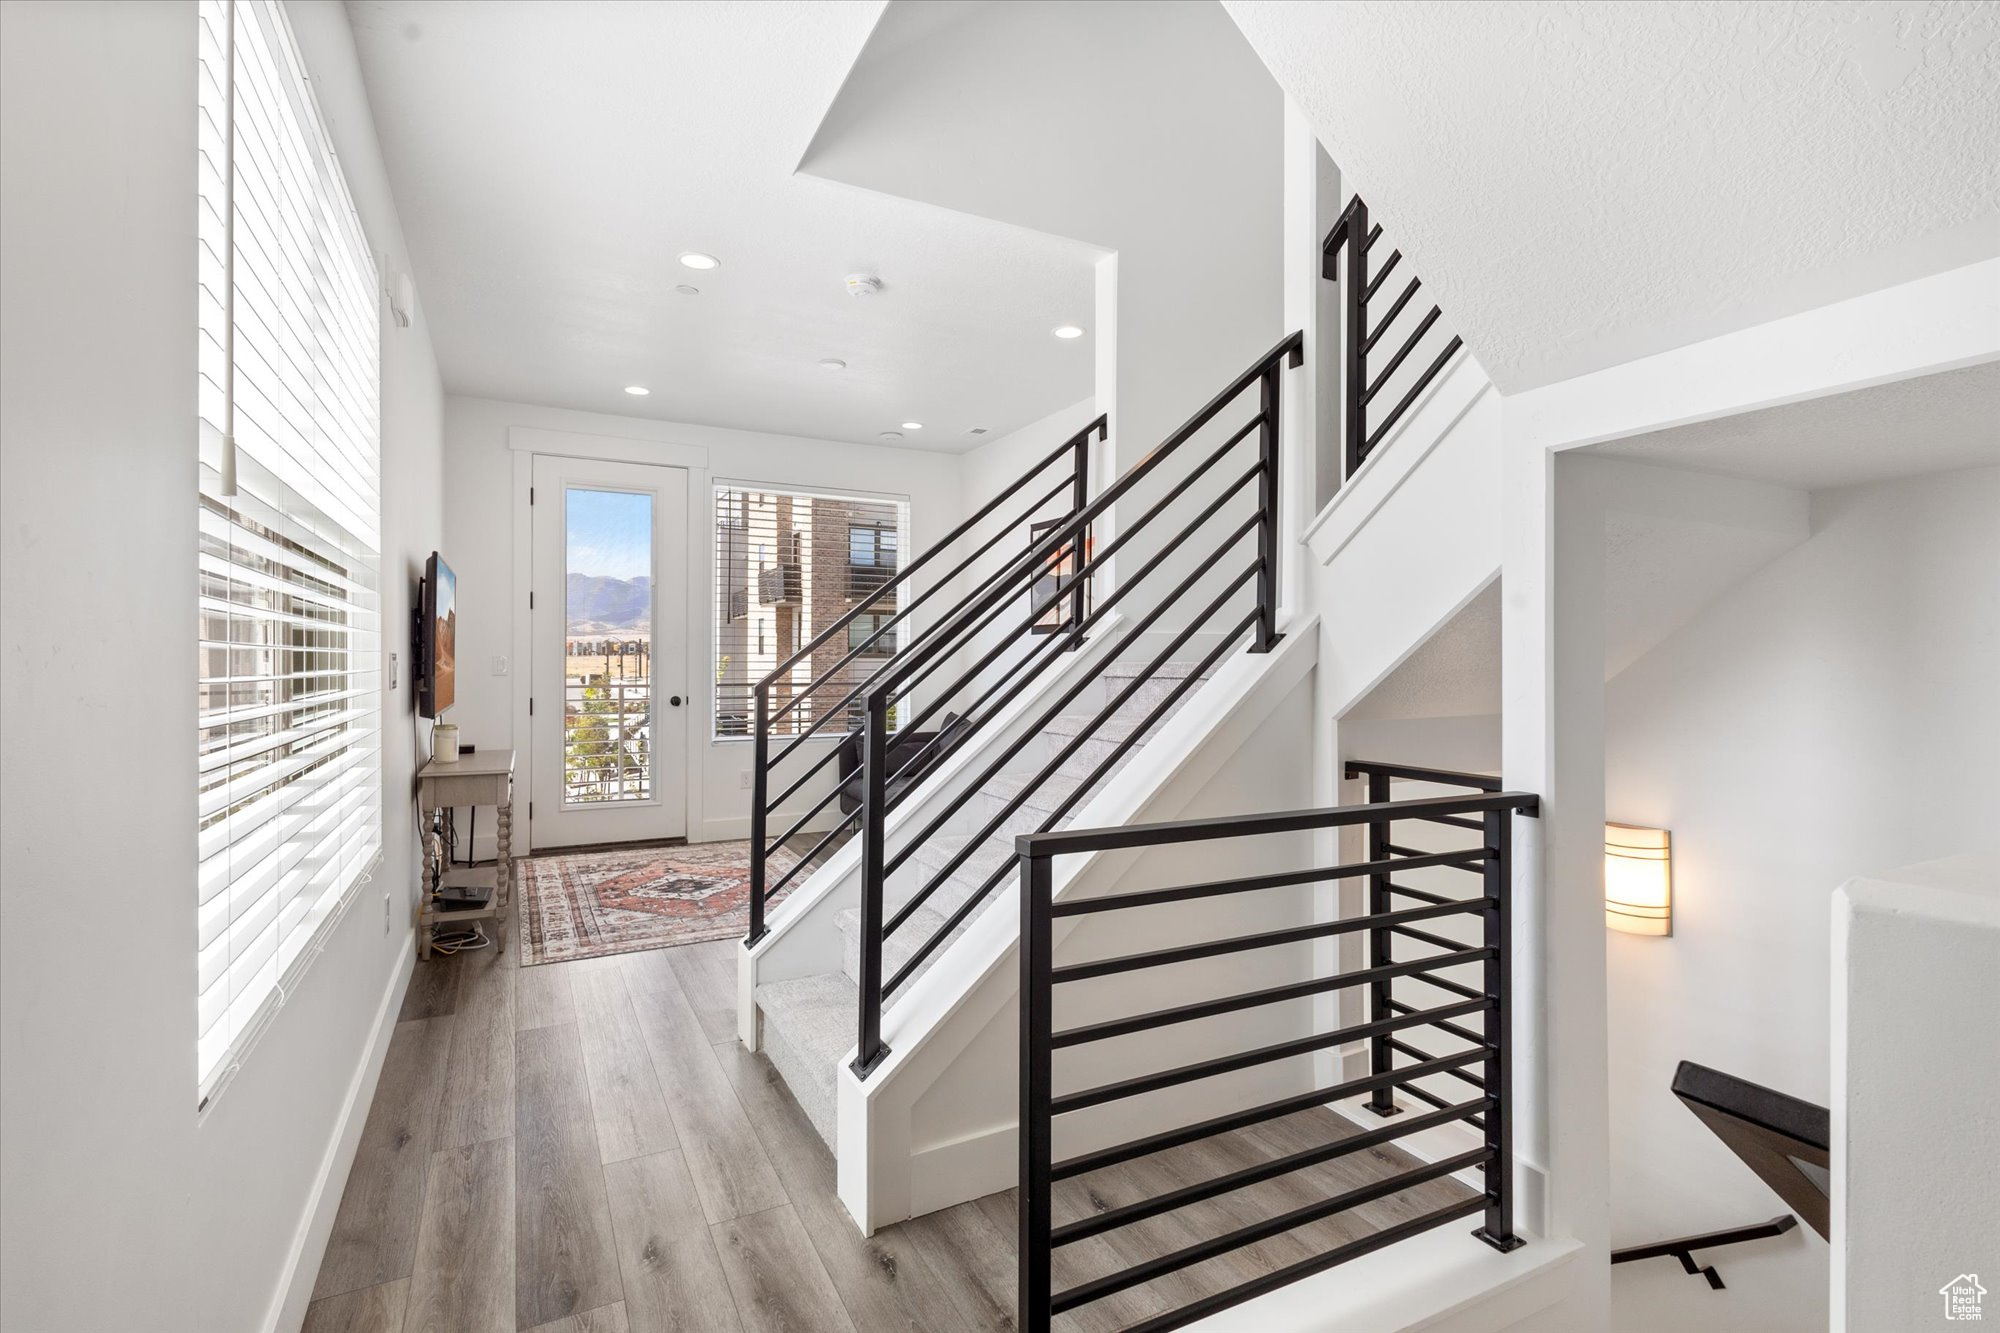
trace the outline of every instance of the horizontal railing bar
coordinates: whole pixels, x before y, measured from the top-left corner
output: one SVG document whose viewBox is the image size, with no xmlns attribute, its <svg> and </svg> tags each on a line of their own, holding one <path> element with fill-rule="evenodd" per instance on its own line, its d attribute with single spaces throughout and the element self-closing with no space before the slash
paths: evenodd
<svg viewBox="0 0 2000 1333">
<path fill-rule="evenodd" d="M 1367 438 L 1367 447 L 1372 448 L 1392 428 L 1421 392 L 1430 385 L 1450 359 L 1463 344 L 1461 337 L 1455 335 L 1379 426 Z"/>
<path fill-rule="evenodd" d="M 1450 1105 L 1447 1099 L 1420 1087 L 1405 1084 L 1398 1086 L 1398 1092 L 1431 1106 L 1440 1108 Z"/>
<path fill-rule="evenodd" d="M 1127 1205 L 1106 1210 L 1051 1230 L 1050 1248 L 1057 1248 L 1230 1192 L 1325 1163 L 1417 1133 L 1477 1115 L 1493 1101 L 1483 1097 L 1446 1110 L 1432 1112 L 1270 1160 Z"/>
<path fill-rule="evenodd" d="M 1441 313 L 1439 307 L 1433 306 L 1411 335 L 1367 387 L 1361 397 L 1364 406 L 1371 402 L 1395 372 L 1437 321 Z"/>
<path fill-rule="evenodd" d="M 810 866 L 831 841 L 850 825 L 858 822 L 861 813 L 858 809 L 836 822 L 832 829 L 773 884 L 767 885 L 764 894 L 766 900 L 771 899 L 796 875 L 803 869 Z"/>
<path fill-rule="evenodd" d="M 1386 873 L 1392 870 L 1412 870 L 1435 866 L 1473 868 L 1488 855 L 1482 848 L 1469 850 L 1312 868 L 1269 875 L 1239 877 L 1190 885 L 1058 902 L 1051 905 L 1051 915 L 1058 918 L 1183 901 L 1202 897 Z"/>
<path fill-rule="evenodd" d="M 1375 981 L 1417 974 L 1430 968 L 1482 962 L 1496 951 L 1475 946 L 1448 958 L 1431 958 L 1391 964 L 1263 989 L 1055 1032 L 1051 1036 L 1052 1048 L 1059 1049 L 1254 1007 L 1308 997 Z"/>
<path fill-rule="evenodd" d="M 1484 1045 L 1486 1041 L 1485 1035 L 1448 1021 L 1438 1021 L 1431 1025 L 1453 1036 L 1476 1045 Z M 1391 998 L 1386 1003 L 1391 1012 L 1406 1013 L 1419 1012 L 1415 1006 Z"/>
<path fill-rule="evenodd" d="M 1432 822 L 1477 831 L 1483 831 L 1483 826 L 1480 821 L 1461 817 L 1446 815 L 1435 816 L 1421 815 L 1409 816 L 1427 822 Z"/>
<path fill-rule="evenodd" d="M 1451 1018 L 1486 1010 L 1494 1002 L 1482 999 L 1446 1005 L 1416 1014 L 1390 1017 L 1235 1053 L 1110 1083 L 1053 1098 L 1050 1114 L 1060 1115 L 1262 1064 L 1424 1024 L 1436 1018 Z"/>
<path fill-rule="evenodd" d="M 1076 625 L 1051 636 L 1027 656 L 1048 661 L 1082 640 L 1090 628 L 1106 618 L 1125 592 L 1145 578 L 1167 553 L 1177 549 L 1262 471 L 1261 463 L 1254 463 L 1216 496 L 1140 569 L 1122 581 Z M 1133 523 L 1111 540 L 1103 550 L 1092 553 L 1072 574 L 1059 581 L 1050 605 L 1058 604 L 1111 560 L 1118 550 L 1220 461 L 1263 419 L 1261 414 L 1209 455 Z M 949 686 L 934 691 L 936 698 L 915 717 L 910 725 L 918 727 L 1018 640 L 1003 635 L 977 663 L 962 672 Z M 1005 601 L 997 603 L 964 634 L 969 639 L 1007 613 Z M 941 656 L 904 686 L 911 689 L 950 659 Z M 920 837 L 930 837 L 950 811 L 940 814 Z M 884 873 L 892 872 L 909 853 L 907 845 Z M 967 713 L 975 712 L 994 691 L 991 687 Z M 989 777 L 1005 760 L 997 758 L 988 765 Z M 1255 526 L 1255 514 L 1242 531 Z M 1242 536 L 1239 530 L 1223 547 Z M 1030 621 L 1020 627 L 1023 632 L 1030 628 Z"/>
<path fill-rule="evenodd" d="M 1420 890 L 1390 882 L 1385 886 L 1388 892 L 1400 894 L 1424 902 L 1436 904 L 1454 901 L 1446 895 Z"/>
<path fill-rule="evenodd" d="M 1010 568 L 1009 579 L 1023 578 L 1046 565 L 1051 557 L 1074 540 L 1173 453 L 1284 358 L 1296 366 L 1302 362 L 1303 332 L 1294 330 L 1210 400 L 1161 444 L 1154 447 L 1087 505 L 1050 532 Z M 878 688 L 893 689 L 928 658 L 921 647 L 885 672 Z M 930 637 L 930 653 L 943 651 L 945 646 L 954 646 L 961 640 L 966 626 L 953 623 Z M 992 604 L 983 600 L 981 605 L 961 615 L 968 623 Z M 996 600 L 1003 590 L 996 589 L 985 596 Z"/>
<path fill-rule="evenodd" d="M 1366 775 L 1375 775 L 1429 782 L 1444 785 L 1466 786 L 1486 792 L 1499 792 L 1502 787 L 1502 778 L 1469 772 L 1422 767 L 1363 760 L 1349 760 L 1344 765 L 1345 776 L 1350 779 Z"/>
<path fill-rule="evenodd" d="M 1005 863 L 997 867 L 895 974 L 884 988 L 885 995 L 898 987 L 920 967 L 925 959 L 979 906 L 1010 869 Z M 1163 700 L 1156 704 L 1135 733 L 1141 736 L 1191 689 L 1220 657 L 1233 650 L 1238 638 L 1253 624 L 1258 613 L 1253 609 L 1210 650 L 1195 672 L 1181 679 Z M 1135 678 L 1099 717 L 1099 721 L 1123 706 L 1128 697 L 1184 644 L 1242 584 L 1257 567 L 1254 561 L 1247 573 L 1223 589 L 1200 615 L 1189 622 L 1147 667 L 1144 675 Z M 1026 793 L 1060 768 L 1088 734 L 1088 730 L 1073 739 L 1009 805 L 966 844 L 968 849 L 981 844 L 1024 801 Z M 1104 762 L 1047 820 L 1057 821 L 1081 796 L 1092 788 L 1111 760 Z M 929 896 L 968 855 L 964 849 L 951 866 L 923 888 L 912 903 Z M 1121 648 L 1135 640 L 1141 630 L 1137 627 L 1120 643 Z M 898 922 L 915 909 L 906 904 Z M 1177 603 L 1177 595 L 1162 605 Z"/>
<path fill-rule="evenodd" d="M 1108 435 L 1108 414 L 1099 417 L 1071 436 L 950 532 L 933 544 L 930 549 L 902 568 L 867 600 L 858 604 L 767 674 L 763 683 L 768 686 L 778 683 L 781 676 L 839 631 L 873 601 L 901 583 L 990 514 L 1044 469 L 1074 449 L 1080 441 L 1096 432 L 1101 440 Z"/>
<path fill-rule="evenodd" d="M 1391 1037 L 1386 1040 L 1391 1049 L 1423 1062 L 1435 1060 L 1436 1056 L 1399 1039 Z M 1456 1078 L 1482 1090 L 1486 1087 L 1484 1079 L 1463 1069 L 1447 1071 L 1446 1076 Z"/>
<path fill-rule="evenodd" d="M 1382 338 L 1414 296 L 1421 286 L 1421 279 L 1412 276 L 1410 283 L 1398 297 L 1380 323 L 1365 336 L 1363 343 L 1364 355 L 1373 352 L 1376 344 Z"/>
<path fill-rule="evenodd" d="M 1404 925 L 1389 927 L 1393 933 L 1433 946 L 1449 950 L 1455 950 L 1467 947 L 1462 942 Z M 1469 900 L 1482 906 L 1491 901 L 1482 898 Z"/>
<path fill-rule="evenodd" d="M 1475 988 L 1432 974 L 1427 973 L 1413 977 L 1415 981 L 1432 986 L 1448 993 L 1471 998 L 1485 993 Z M 1412 1008 L 1411 1012 L 1418 1012 Z"/>
<path fill-rule="evenodd" d="M 837 782 L 812 806 L 770 845 L 781 846 L 802 831 L 809 822 L 820 814 L 830 802 L 834 801 L 849 784 L 859 785 L 859 773 Z M 774 803 L 769 809 L 770 813 L 776 814 L 778 806 Z"/>
<path fill-rule="evenodd" d="M 1093 552 L 1073 573 L 1059 581 L 1051 606 L 1106 565 L 1123 545 L 1166 509 L 1263 420 L 1261 412 L 1251 422 L 1203 460 L 1143 514 L 1111 540 L 1102 551 Z M 1136 584 L 1169 552 L 1176 549 L 1263 469 L 1261 463 L 1255 463 L 1210 501 L 1199 515 L 1188 521 L 1165 548 L 1155 553 L 1141 570 L 1120 582 L 1120 589 Z M 1004 637 L 977 665 L 962 673 L 949 687 L 936 691 L 936 700 L 911 722 L 917 727 L 1014 642 Z M 1083 630 L 1106 616 L 1119 590 L 1114 590 L 1113 596 L 1091 611 L 1084 624 L 1055 638 L 1073 642 L 1083 637 Z M 995 603 L 976 624 L 964 629 L 964 638 L 970 638 L 1005 614 L 1007 607 L 1005 600 Z M 903 683 L 905 689 L 912 688 L 949 659 L 939 656 L 912 680 Z"/>
<path fill-rule="evenodd" d="M 1482 1212 L 1487 1204 L 1483 1198 L 1474 1198 L 1401 1222 L 1308 1259 L 1297 1262 L 1127 1327 L 1123 1333 L 1163 1333 L 1191 1325 L 1216 1313 L 1441 1226 Z"/>
<path fill-rule="evenodd" d="M 1284 812 L 1124 825 L 1100 829 L 1070 829 L 1021 835 L 1016 850 L 1023 856 L 1054 856 L 1306 831 L 1404 819 L 1446 822 L 1459 814 L 1503 810 L 1537 810 L 1539 798 L 1529 793 L 1499 792 L 1479 795 L 1419 798 L 1410 800 L 1305 809 Z M 1476 821 L 1463 821 L 1473 828 L 1484 827 Z"/>
<path fill-rule="evenodd" d="M 1075 486 L 1074 472 L 1060 479 L 1054 487 L 1034 501 L 929 587 L 909 600 L 858 647 L 850 649 L 843 657 L 802 687 L 797 688 L 791 700 L 772 715 L 771 722 L 777 722 L 855 659 L 867 653 L 872 646 L 937 592 L 949 587 L 952 581 L 975 561 L 1032 519 L 1034 515 L 1051 500 Z M 939 618 L 948 617 L 968 600 L 986 589 L 1003 571 L 995 571 Z M 867 684 L 865 677 L 854 691 L 828 712 L 835 713 L 852 701 Z"/>
<path fill-rule="evenodd" d="M 1394 928 L 1408 922 L 1483 910 L 1486 899 L 1472 899 L 1448 904 L 1426 906 L 1215 940 L 1057 967 L 1052 972 L 1052 982 L 1059 984 L 1255 949 L 1309 941 L 1327 936 L 1373 929 Z"/>
<path fill-rule="evenodd" d="M 842 743 L 834 743 L 793 783 L 776 797 L 766 800 L 766 813 L 774 813 L 828 763 L 838 759 Z M 775 767 L 776 760 L 766 763 L 767 774 Z"/>
<path fill-rule="evenodd" d="M 1420 858 L 1428 865 L 1428 859 L 1441 854 L 1425 852 L 1419 849 L 1390 842 L 1384 844 L 1384 849 L 1393 854 L 1388 864 L 1396 868 L 1424 868 L 1419 864 Z M 1483 862 L 1488 854 L 1481 848 L 1475 852 L 1467 852 L 1468 856 L 1476 855 L 1477 859 L 1458 864 L 1447 863 L 1452 868 L 1460 868 L 1483 874 Z"/>
<path fill-rule="evenodd" d="M 1414 1168 L 1197 1243 L 1051 1295 L 1051 1312 L 1060 1313 L 1162 1276 L 1385 1197 L 1486 1162 L 1494 1151 L 1483 1145 L 1478 1148 Z"/>
<path fill-rule="evenodd" d="M 1411 1067 L 1363 1076 L 1327 1088 L 1316 1089 L 1252 1107 L 1053 1163 L 1051 1167 L 1051 1182 L 1057 1182 L 1219 1135 L 1400 1083 L 1403 1079 L 1426 1076 L 1489 1058 L 1481 1051 L 1441 1059 L 1434 1068 Z"/>
<path fill-rule="evenodd" d="M 1391 254 L 1377 273 L 1365 286 L 1363 298 L 1364 303 L 1372 299 L 1394 269 L 1402 257 L 1400 250 L 1392 250 Z"/>
<path fill-rule="evenodd" d="M 993 779 L 1015 755 L 1042 734 L 1043 728 L 1099 678 L 1095 675 L 1083 675 L 1073 682 L 1059 697 L 1044 708 L 1034 724 L 1022 728 L 1014 740 L 989 759 L 979 774 L 969 780 L 965 789 L 975 792 Z M 1213 563 L 1254 529 L 1259 519 L 1253 514 L 1217 544 L 1210 559 L 1188 574 L 1129 630 L 1110 653 L 1121 652 L 1212 570 Z M 903 842 L 903 846 L 886 860 L 885 876 L 900 868 L 918 847 L 940 832 L 954 810 L 943 810 Z M 923 891 L 920 898 L 969 859 L 982 839 L 998 828 L 1005 814 L 984 827 Z M 1150 564 L 1131 579 L 1124 580 L 1092 614 L 1090 620 L 1107 612 L 1157 565 Z M 1063 753 L 1064 760 L 1075 751 L 1106 716 L 1102 711 L 1089 729 L 1073 740 Z M 1255 574 L 1254 564 L 1231 583 L 1225 593 L 1233 593 Z M 891 924 L 891 930 L 916 909 L 908 903 Z M 1177 637 L 1176 644 L 1191 636 L 1191 629 Z M 1129 687 L 1119 698 L 1128 697 L 1137 687 Z M 1219 606 L 1226 596 L 1217 598 L 1211 606 Z M 1210 513 L 1206 511 L 1198 522 L 1205 522 Z M 1202 621 L 1213 611 L 1204 611 Z"/>
</svg>

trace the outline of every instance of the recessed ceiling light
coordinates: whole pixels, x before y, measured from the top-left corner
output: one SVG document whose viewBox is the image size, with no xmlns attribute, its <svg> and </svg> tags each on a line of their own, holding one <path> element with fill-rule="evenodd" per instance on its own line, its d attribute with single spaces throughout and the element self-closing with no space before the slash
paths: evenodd
<svg viewBox="0 0 2000 1333">
<path fill-rule="evenodd" d="M 649 388 L 636 385 L 629 385 L 624 388 L 624 392 L 629 395 L 636 396 L 648 396 L 650 392 Z"/>
<path fill-rule="evenodd" d="M 843 370 L 847 368 L 847 363 L 843 360 L 836 358 L 825 358 L 818 361 L 818 366 L 822 369 L 830 372 Z"/>
<path fill-rule="evenodd" d="M 1054 336 L 1063 339 L 1073 339 L 1081 337 L 1085 331 L 1082 327 L 1072 324 L 1065 324 L 1052 329 Z"/>
<path fill-rule="evenodd" d="M 909 431 L 921 430 L 924 429 L 923 423 L 912 421 L 901 422 L 902 430 Z"/>
<path fill-rule="evenodd" d="M 714 256 L 700 252 L 687 252 L 679 255 L 678 260 L 682 265 L 692 269 L 701 270 L 712 270 L 720 267 L 720 261 Z"/>
<path fill-rule="evenodd" d="M 682 284 L 675 287 L 674 291 L 678 294 L 685 296 L 694 296 L 700 294 L 700 289 L 691 285 Z"/>
<path fill-rule="evenodd" d="M 904 438 L 902 432 L 891 430 L 879 432 L 879 438 L 888 439 L 900 439 Z"/>
</svg>

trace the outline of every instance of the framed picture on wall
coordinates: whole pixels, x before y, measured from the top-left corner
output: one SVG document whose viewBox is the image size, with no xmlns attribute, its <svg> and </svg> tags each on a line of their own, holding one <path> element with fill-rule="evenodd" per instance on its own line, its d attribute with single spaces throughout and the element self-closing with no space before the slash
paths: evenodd
<svg viewBox="0 0 2000 1333">
<path fill-rule="evenodd" d="M 1037 634 L 1054 633 L 1071 627 L 1075 590 L 1065 586 L 1079 569 L 1074 542 L 1056 548 L 1032 580 L 1030 590 L 1031 616 L 1031 632 Z M 1029 543 L 1031 550 L 1068 520 L 1052 519 L 1030 524 Z M 1090 608 L 1090 581 L 1086 579 L 1083 586 L 1082 611 L 1087 618 Z M 1083 549 L 1087 563 L 1091 542 L 1086 534 Z"/>
</svg>

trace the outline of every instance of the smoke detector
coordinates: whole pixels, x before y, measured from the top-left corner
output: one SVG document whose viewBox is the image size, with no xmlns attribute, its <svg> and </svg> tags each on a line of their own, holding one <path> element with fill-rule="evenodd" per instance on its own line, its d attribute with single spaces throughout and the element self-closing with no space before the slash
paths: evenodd
<svg viewBox="0 0 2000 1333">
<path fill-rule="evenodd" d="M 845 287 L 850 296 L 865 297 L 877 294 L 883 286 L 879 277 L 869 274 L 856 273 L 847 275 L 845 279 Z"/>
</svg>

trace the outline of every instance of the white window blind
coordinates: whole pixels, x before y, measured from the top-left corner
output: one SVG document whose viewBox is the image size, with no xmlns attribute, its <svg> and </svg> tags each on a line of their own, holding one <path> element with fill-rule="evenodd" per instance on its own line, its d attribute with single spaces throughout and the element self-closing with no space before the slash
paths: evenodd
<svg viewBox="0 0 2000 1333">
<path fill-rule="evenodd" d="M 266 0 L 201 0 L 199 18 L 199 403 L 197 939 L 199 1097 L 205 1105 L 270 1019 L 370 869 L 381 845 L 379 549 L 379 280 L 281 7 Z"/>
<path fill-rule="evenodd" d="M 905 501 L 721 483 L 715 489 L 716 651 L 715 736 L 748 737 L 753 731 L 753 685 L 891 580 L 899 568 L 910 508 Z M 898 594 L 889 594 L 791 668 L 771 699 L 774 712 L 799 692 L 806 697 L 773 727 L 773 735 L 796 735 L 834 707 L 858 684 L 876 671 L 904 638 L 907 620 L 876 636 L 899 608 Z M 831 720 L 816 734 L 838 737 L 850 718 Z M 830 673 L 828 682 L 808 691 L 812 681 Z M 852 719 L 860 717 L 858 701 L 846 709 Z"/>
</svg>

